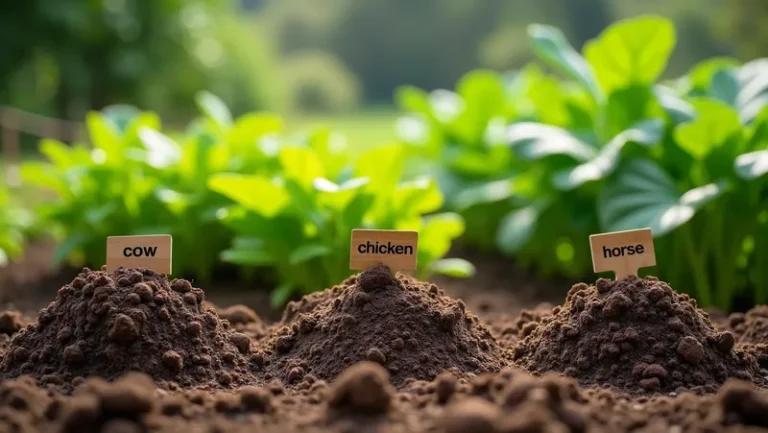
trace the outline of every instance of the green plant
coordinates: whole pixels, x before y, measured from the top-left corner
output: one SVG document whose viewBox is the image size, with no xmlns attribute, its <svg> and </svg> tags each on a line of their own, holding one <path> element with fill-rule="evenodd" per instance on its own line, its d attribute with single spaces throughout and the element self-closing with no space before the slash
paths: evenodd
<svg viewBox="0 0 768 433">
<path fill-rule="evenodd" d="M 740 67 L 731 59 L 713 59 L 696 66 L 688 76 L 669 86 L 656 84 L 674 45 L 674 29 L 668 21 L 648 16 L 617 23 L 584 47 L 584 58 L 574 51 L 555 29 L 535 26 L 530 30 L 538 56 L 571 78 L 588 97 L 592 130 L 521 123 L 510 126 L 511 143 L 518 154 L 531 152 L 546 156 L 556 155 L 576 160 L 559 167 L 544 165 L 552 186 L 561 192 L 556 203 L 571 203 L 586 195 L 589 206 L 583 209 L 600 219 L 591 229 L 609 231 L 650 226 L 657 240 L 658 274 L 680 289 L 693 293 L 703 306 L 715 305 L 727 311 L 738 294 L 753 288 L 752 299 L 759 303 L 768 299 L 766 280 L 755 261 L 766 254 L 757 237 L 765 232 L 768 204 L 762 176 L 766 173 L 765 115 L 768 69 L 763 59 Z M 539 233 L 529 222 L 538 220 L 533 216 L 521 224 L 510 224 L 511 232 L 537 237 Z M 588 146 L 627 127 L 604 146 L 589 156 Z M 574 239 L 586 253 L 587 232 Z M 576 213 L 564 214 L 573 219 Z M 558 149 L 549 154 L 545 149 Z M 526 135 L 522 131 L 537 131 Z"/>
<path fill-rule="evenodd" d="M 428 173 L 436 178 L 443 193 L 447 198 L 446 209 L 463 213 L 468 224 L 466 237 L 472 245 L 487 249 L 492 248 L 496 222 L 500 218 L 498 202 L 509 196 L 503 192 L 505 182 L 517 174 L 505 141 L 504 131 L 508 120 L 515 116 L 515 107 L 509 103 L 513 98 L 507 96 L 508 91 L 502 78 L 496 73 L 489 71 L 474 71 L 463 77 L 457 85 L 457 91 L 437 90 L 429 93 L 411 86 L 400 87 L 395 96 L 398 105 L 409 113 L 397 120 L 398 135 L 409 151 L 408 177 Z"/>
<path fill-rule="evenodd" d="M 485 214 L 484 225 L 492 227 L 498 249 L 515 257 L 518 263 L 536 268 L 539 272 L 584 276 L 590 272 L 588 235 L 602 231 L 651 227 L 657 240 L 658 265 L 653 272 L 674 284 L 676 288 L 696 295 L 701 304 L 728 309 L 737 297 L 750 296 L 759 303 L 768 298 L 765 273 L 758 261 L 768 256 L 762 240 L 767 232 L 768 206 L 764 175 L 768 170 L 766 131 L 768 92 L 768 61 L 760 59 L 743 65 L 733 59 L 715 58 L 696 65 L 685 78 L 659 83 L 676 42 L 674 26 L 666 19 L 644 15 L 612 25 L 577 52 L 557 28 L 538 25 L 529 26 L 530 43 L 540 62 L 558 73 L 552 76 L 535 63 L 512 75 L 505 88 L 506 102 L 487 103 L 486 107 L 505 107 L 509 111 L 493 110 L 497 119 L 507 115 L 508 123 L 503 140 L 510 154 L 499 158 L 486 156 L 484 168 L 494 167 L 493 162 L 504 161 L 503 176 L 485 175 L 473 186 L 451 194 L 453 203 L 468 219 L 475 208 Z M 436 118 L 435 92 L 431 96 L 408 89 L 400 95 L 403 107 L 421 113 L 424 149 L 439 149 L 428 158 L 451 169 L 453 178 L 459 174 L 446 157 L 445 149 L 454 149 L 454 155 L 476 155 L 478 138 L 493 130 L 488 116 L 475 116 L 487 133 L 463 136 L 454 133 L 455 126 Z M 458 108 L 451 119 L 471 116 L 475 105 L 449 91 Z M 497 214 L 482 208 L 490 203 L 496 204 Z"/>
<path fill-rule="evenodd" d="M 350 230 L 357 228 L 407 229 L 420 231 L 418 255 L 419 275 L 423 277 L 434 272 L 460 276 L 470 275 L 473 271 L 472 265 L 460 259 L 441 259 L 449 250 L 452 239 L 461 235 L 464 229 L 463 219 L 453 212 L 424 216 L 442 206 L 442 196 L 435 182 L 425 178 L 407 182 L 401 182 L 405 153 L 400 146 L 383 146 L 369 150 L 356 159 L 353 166 L 335 164 L 328 136 L 323 134 L 302 144 L 281 148 L 278 157 L 282 169 L 275 175 L 218 174 L 208 181 L 211 189 L 229 197 L 237 203 L 219 216 L 238 233 L 231 248 L 221 254 L 224 260 L 243 265 L 275 268 L 282 284 L 273 292 L 272 301 L 276 306 L 282 304 L 296 291 L 305 293 L 331 286 L 349 275 Z"/>
<path fill-rule="evenodd" d="M 14 197 L 10 188 L 4 186 L 0 186 L 0 217 L 0 267 L 6 266 L 10 261 L 19 257 L 23 252 L 25 242 L 30 231 L 34 225 L 34 214 L 21 206 L 18 200 Z"/>
<path fill-rule="evenodd" d="M 270 136 L 280 131 L 283 125 L 278 118 L 267 114 L 252 114 L 233 120 L 225 105 L 210 93 L 200 93 L 197 100 L 205 116 L 191 125 L 178 142 L 160 132 L 160 121 L 154 113 L 142 113 L 130 107 L 113 107 L 102 113 L 89 113 L 87 122 L 92 147 L 82 144 L 71 146 L 52 140 L 42 140 L 40 150 L 47 162 L 29 161 L 21 167 L 25 182 L 56 192 L 55 200 L 41 204 L 38 211 L 53 226 L 52 231 L 62 241 L 55 255 L 55 261 L 97 267 L 105 262 L 105 238 L 112 235 L 168 233 L 174 236 L 174 272 L 207 280 L 218 261 L 218 255 L 228 244 L 233 234 L 215 218 L 217 210 L 229 203 L 227 199 L 207 188 L 207 178 L 218 172 L 250 172 L 277 168 L 274 157 L 269 155 Z"/>
</svg>

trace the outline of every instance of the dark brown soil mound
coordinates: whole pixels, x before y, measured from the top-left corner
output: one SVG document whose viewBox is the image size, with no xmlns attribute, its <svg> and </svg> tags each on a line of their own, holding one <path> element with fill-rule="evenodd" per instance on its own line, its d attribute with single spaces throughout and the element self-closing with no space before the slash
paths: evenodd
<svg viewBox="0 0 768 433">
<path fill-rule="evenodd" d="M 0 365 L 0 377 L 7 378 L 30 375 L 45 383 L 66 385 L 78 377 L 99 376 L 110 380 L 129 371 L 144 372 L 166 387 L 209 387 L 252 382 L 246 356 L 250 350 L 250 340 L 245 335 L 227 330 L 228 322 L 220 320 L 216 313 L 202 308 L 204 293 L 184 279 L 172 281 L 147 269 L 119 269 L 113 273 L 85 270 L 70 283 L 59 289 L 55 301 L 38 313 L 37 322 L 15 335 Z"/>
<path fill-rule="evenodd" d="M 643 279 L 630 277 L 619 281 L 600 279 L 593 288 L 582 283 L 572 287 L 563 306 L 553 309 L 553 315 L 544 317 L 535 325 L 529 324 L 529 334 L 515 348 L 515 360 L 534 373 L 561 372 L 577 379 L 582 386 L 592 387 L 609 386 L 631 393 L 684 391 L 713 392 L 730 377 L 761 383 L 765 380 L 754 357 L 734 348 L 735 338 L 729 331 L 717 332 L 704 313 L 689 296 L 676 293 L 665 283 L 651 277 Z"/>
<path fill-rule="evenodd" d="M 728 327 L 736 335 L 739 342 L 768 344 L 768 306 L 762 305 L 751 309 L 745 313 L 734 313 L 729 316 L 728 323 Z"/>
<path fill-rule="evenodd" d="M 311 312 L 298 313 L 292 320 L 292 324 L 278 330 L 267 346 L 267 374 L 283 380 L 288 384 L 297 382 L 307 373 L 324 380 L 333 380 L 346 368 L 358 362 L 367 360 L 381 364 L 387 369 L 395 386 L 401 386 L 407 378 L 431 380 L 444 370 L 452 370 L 459 374 L 498 371 L 503 364 L 501 351 L 488 330 L 480 324 L 478 318 L 468 312 L 462 302 L 446 297 L 436 285 L 420 282 L 403 275 L 393 276 L 389 269 L 378 265 L 360 274 L 347 286 L 337 287 L 314 297 L 326 300 L 317 303 Z"/>
</svg>

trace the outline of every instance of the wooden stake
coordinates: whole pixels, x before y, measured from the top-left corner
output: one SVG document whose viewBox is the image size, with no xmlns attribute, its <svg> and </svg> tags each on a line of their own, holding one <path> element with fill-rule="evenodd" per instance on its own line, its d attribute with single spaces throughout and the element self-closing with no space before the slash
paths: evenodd
<svg viewBox="0 0 768 433">
<path fill-rule="evenodd" d="M 650 228 L 590 235 L 590 243 L 594 273 L 613 271 L 617 280 L 624 278 L 630 275 L 637 275 L 640 268 L 655 266 L 656 262 L 652 233 Z"/>
</svg>

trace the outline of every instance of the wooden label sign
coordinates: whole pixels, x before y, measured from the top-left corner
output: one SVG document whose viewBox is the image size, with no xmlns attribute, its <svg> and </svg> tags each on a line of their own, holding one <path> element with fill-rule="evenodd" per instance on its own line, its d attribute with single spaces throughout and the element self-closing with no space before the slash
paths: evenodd
<svg viewBox="0 0 768 433">
<path fill-rule="evenodd" d="M 394 271 L 412 271 L 417 269 L 418 231 L 378 230 L 356 229 L 352 231 L 350 255 L 350 269 L 357 270 L 364 270 L 371 266 L 381 263 L 387 265 Z"/>
<path fill-rule="evenodd" d="M 141 235 L 139 236 L 111 236 L 107 238 L 107 271 L 111 272 L 120 267 L 129 268 L 148 268 L 158 273 L 170 275 L 172 270 L 172 237 L 168 235 Z"/>
<path fill-rule="evenodd" d="M 595 273 L 610 271 L 614 271 L 617 280 L 630 275 L 637 275 L 638 269 L 656 265 L 655 252 L 651 228 L 641 229 L 590 235 L 590 244 L 593 263 L 593 269 Z"/>
</svg>

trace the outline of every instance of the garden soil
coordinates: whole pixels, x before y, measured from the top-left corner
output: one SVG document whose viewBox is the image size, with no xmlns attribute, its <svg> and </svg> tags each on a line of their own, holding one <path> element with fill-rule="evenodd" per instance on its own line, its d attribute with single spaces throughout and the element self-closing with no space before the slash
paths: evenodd
<svg viewBox="0 0 768 433">
<path fill-rule="evenodd" d="M 270 325 L 242 304 L 219 309 L 204 302 L 204 293 L 184 280 L 170 281 L 147 270 L 85 271 L 58 292 L 55 300 L 34 319 L 14 311 L 0 313 L 0 335 L 11 339 L 0 347 L 0 431 L 137 433 L 142 432 L 436 432 L 440 433 L 607 432 L 768 431 L 768 391 L 763 389 L 765 373 L 752 357 L 757 344 L 742 339 L 743 332 L 716 330 L 693 301 L 655 279 L 601 280 L 595 286 L 575 285 L 562 306 L 541 305 L 506 320 L 475 315 L 461 301 L 447 297 L 439 287 L 376 267 L 287 307 L 283 320 Z M 198 360 L 205 359 L 205 373 Z"/>
<path fill-rule="evenodd" d="M 255 379 L 250 373 L 249 360 L 251 340 L 244 334 L 231 330 L 228 322 L 221 320 L 216 312 L 203 308 L 204 292 L 183 279 L 172 281 L 147 269 L 119 269 L 113 273 L 85 270 L 70 283 L 58 290 L 55 301 L 38 313 L 36 322 L 20 331 L 11 342 L 0 364 L 0 377 L 7 378 L 30 375 L 42 383 L 69 387 L 92 375 L 112 379 L 131 371 L 145 372 L 162 386 L 173 389 L 177 387 L 201 387 L 206 388 L 254 383 Z"/>
<path fill-rule="evenodd" d="M 386 266 L 381 265 L 368 270 L 357 277 L 349 279 L 342 285 L 310 297 L 310 301 L 290 307 L 284 319 L 286 325 L 278 329 L 268 344 L 264 356 L 267 379 L 277 378 L 288 384 L 300 382 L 306 374 L 325 380 L 334 380 L 342 371 L 356 363 L 366 360 L 380 364 L 386 368 L 394 385 L 402 385 L 407 379 L 430 380 L 445 369 L 459 374 L 476 374 L 499 371 L 505 363 L 503 353 L 489 330 L 467 309 L 463 302 L 448 298 L 437 285 L 417 281 L 401 274 L 395 277 Z"/>
<path fill-rule="evenodd" d="M 675 293 L 669 285 L 654 278 L 629 277 L 619 281 L 599 279 L 594 287 L 579 283 L 570 290 L 563 305 L 552 310 L 553 314 L 525 324 L 523 328 L 524 339 L 515 346 L 515 360 L 522 366 L 535 373 L 560 372 L 575 378 L 584 387 L 611 387 L 617 390 L 634 394 L 653 392 L 683 392 L 712 393 L 730 377 L 765 385 L 765 375 L 754 356 L 735 347 L 735 337 L 730 331 L 716 331 L 705 312 L 697 308 L 696 302 L 687 295 Z"/>
</svg>

